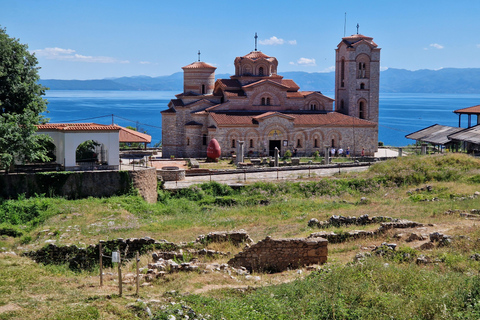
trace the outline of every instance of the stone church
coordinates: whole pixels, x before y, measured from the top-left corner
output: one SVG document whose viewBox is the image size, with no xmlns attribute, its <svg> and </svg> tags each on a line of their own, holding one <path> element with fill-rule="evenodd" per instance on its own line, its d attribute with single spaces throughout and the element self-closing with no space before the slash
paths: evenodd
<svg viewBox="0 0 480 320">
<path fill-rule="evenodd" d="M 309 156 L 318 151 L 323 154 L 326 146 L 337 148 L 349 149 L 352 155 L 372 155 L 377 151 L 378 139 L 380 49 L 371 37 L 357 34 L 342 38 L 336 49 L 335 84 L 335 100 L 324 95 L 319 91 L 302 91 L 294 81 L 277 74 L 278 60 L 256 50 L 235 59 L 235 74 L 228 79 L 219 79 L 215 81 L 215 67 L 199 60 L 182 68 L 184 72 L 184 91 L 170 101 L 166 110 L 162 112 L 162 144 L 164 157 L 205 158 L 210 140 L 214 138 L 219 142 L 223 156 L 229 156 L 236 152 L 239 141 L 243 141 L 245 156 L 258 157 L 272 155 L 276 146 L 283 155 L 286 150 L 290 150 L 300 156 Z"/>
</svg>

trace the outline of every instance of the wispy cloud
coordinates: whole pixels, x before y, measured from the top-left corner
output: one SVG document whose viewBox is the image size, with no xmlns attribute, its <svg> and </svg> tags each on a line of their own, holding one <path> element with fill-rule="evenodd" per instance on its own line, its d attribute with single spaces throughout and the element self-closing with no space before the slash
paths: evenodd
<svg viewBox="0 0 480 320">
<path fill-rule="evenodd" d="M 127 60 L 120 60 L 112 57 L 100 56 L 89 56 L 85 55 L 77 54 L 75 50 L 71 49 L 65 49 L 56 47 L 54 48 L 49 48 L 33 50 L 36 56 L 46 58 L 46 59 L 68 61 L 80 62 L 95 63 L 131 63 Z"/>
<path fill-rule="evenodd" d="M 295 45 L 297 44 L 296 40 L 289 40 L 287 41 L 283 39 L 275 37 L 277 36 L 273 36 L 268 39 L 262 40 L 259 41 L 259 44 L 264 45 L 282 45 L 284 44 Z"/>
<path fill-rule="evenodd" d="M 298 65 L 309 66 L 316 66 L 316 60 L 313 58 L 305 58 L 303 57 L 299 59 L 298 58 L 297 63 Z"/>
<path fill-rule="evenodd" d="M 143 65 L 147 65 L 152 63 L 148 61 L 147 61 L 140 61 L 139 63 Z"/>
<path fill-rule="evenodd" d="M 444 46 L 437 43 L 432 43 L 434 44 L 430 44 L 430 47 L 432 47 L 436 49 L 440 49 L 439 50 L 444 48 Z"/>
</svg>

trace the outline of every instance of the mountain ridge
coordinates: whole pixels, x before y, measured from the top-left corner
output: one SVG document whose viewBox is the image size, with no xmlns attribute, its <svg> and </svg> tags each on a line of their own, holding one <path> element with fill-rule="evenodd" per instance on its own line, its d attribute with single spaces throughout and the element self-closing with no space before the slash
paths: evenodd
<svg viewBox="0 0 480 320">
<path fill-rule="evenodd" d="M 414 71 L 403 69 L 390 68 L 380 72 L 380 92 L 385 93 L 453 93 L 457 94 L 480 93 L 480 68 L 446 68 L 437 70 L 423 69 Z M 170 75 L 154 77 L 146 76 L 138 76 L 85 80 L 73 80 L 41 79 L 39 83 L 53 90 L 108 90 L 131 91 L 174 91 L 181 92 L 183 88 L 183 72 L 178 72 Z M 300 86 L 301 90 L 312 91 L 334 92 L 335 72 L 323 73 L 311 73 L 300 71 L 281 72 L 284 79 L 292 79 Z M 231 74 L 218 74 L 215 78 L 229 78 Z"/>
</svg>

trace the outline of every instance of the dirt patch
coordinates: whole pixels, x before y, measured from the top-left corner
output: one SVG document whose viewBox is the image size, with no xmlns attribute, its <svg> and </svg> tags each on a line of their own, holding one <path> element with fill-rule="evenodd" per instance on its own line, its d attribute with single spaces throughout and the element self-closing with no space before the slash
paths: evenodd
<svg viewBox="0 0 480 320">
<path fill-rule="evenodd" d="M 0 306 L 0 314 L 8 312 L 11 312 L 16 311 L 21 309 L 22 308 L 15 304 L 8 304 L 6 305 Z"/>
<path fill-rule="evenodd" d="M 156 169 L 160 169 L 167 166 L 175 166 L 181 169 L 188 169 L 188 166 L 186 161 L 184 160 L 176 160 L 178 161 L 172 160 L 152 160 L 151 163 L 151 165 L 155 167 Z"/>
</svg>

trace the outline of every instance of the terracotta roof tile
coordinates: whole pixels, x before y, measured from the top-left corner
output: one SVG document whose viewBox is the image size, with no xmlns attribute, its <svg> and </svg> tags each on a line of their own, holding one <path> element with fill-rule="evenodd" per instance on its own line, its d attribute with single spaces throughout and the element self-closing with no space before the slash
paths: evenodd
<svg viewBox="0 0 480 320">
<path fill-rule="evenodd" d="M 474 106 L 460 109 L 454 111 L 454 113 L 461 114 L 480 114 L 480 105 L 478 105 Z"/>
<path fill-rule="evenodd" d="M 217 81 L 221 83 L 224 87 L 231 88 L 236 88 L 240 89 L 241 87 L 241 86 L 240 82 L 236 79 L 218 79 Z"/>
<path fill-rule="evenodd" d="M 143 133 L 123 127 L 120 127 L 119 138 L 119 142 L 136 143 L 150 143 L 151 141 L 151 136 L 147 134 Z"/>
<path fill-rule="evenodd" d="M 92 123 L 46 123 L 48 124 L 37 125 L 38 130 L 42 130 L 49 131 L 47 130 L 66 131 L 117 131 L 121 129 L 121 127 L 116 125 L 107 125 Z"/>
<path fill-rule="evenodd" d="M 293 90 L 295 91 L 299 90 L 300 87 L 292 80 L 290 79 L 283 79 L 281 83 L 286 86 L 289 87 L 289 90 Z"/>
<path fill-rule="evenodd" d="M 260 51 L 253 51 L 248 54 L 242 57 L 243 58 L 253 59 L 264 58 L 269 58 L 271 57 L 265 54 Z"/>
<path fill-rule="evenodd" d="M 352 126 L 359 127 L 373 127 L 377 125 L 373 122 L 345 115 L 337 112 L 323 113 L 290 113 L 268 112 L 267 113 L 257 114 L 240 113 L 236 114 L 230 113 L 210 113 L 213 119 L 217 124 L 226 126 L 231 125 L 250 125 L 255 124 L 254 120 L 258 120 L 264 117 L 276 114 L 287 117 L 293 118 L 295 126 L 339 126 L 348 127 Z"/>
<path fill-rule="evenodd" d="M 181 68 L 184 69 L 215 69 L 217 68 L 209 64 L 204 62 L 197 61 Z"/>
</svg>

